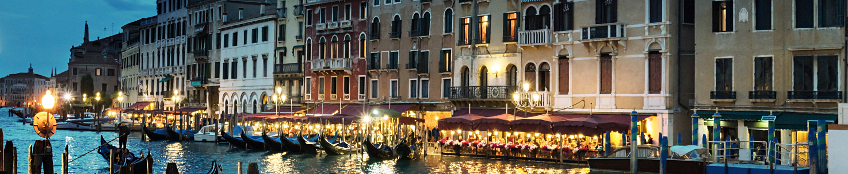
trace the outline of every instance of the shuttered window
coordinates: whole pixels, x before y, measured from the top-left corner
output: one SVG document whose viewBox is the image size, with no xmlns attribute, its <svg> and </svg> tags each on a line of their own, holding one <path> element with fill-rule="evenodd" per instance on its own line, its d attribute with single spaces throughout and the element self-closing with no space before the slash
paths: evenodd
<svg viewBox="0 0 848 174">
<path fill-rule="evenodd" d="M 558 65 L 559 63 L 558 72 L 558 82 L 559 94 L 564 95 L 569 93 L 569 73 L 570 69 L 569 60 L 566 56 L 559 56 Z"/>
<path fill-rule="evenodd" d="M 616 23 L 617 21 L 617 0 L 597 0 L 596 3 L 596 24 L 612 23 Z"/>
<path fill-rule="evenodd" d="M 649 72 L 648 76 L 649 86 L 649 94 L 660 94 L 662 87 L 662 58 L 661 53 L 657 52 L 650 52 L 649 55 Z"/>
<path fill-rule="evenodd" d="M 814 18 L 814 4 L 813 6 L 814 0 L 795 0 L 795 28 L 813 28 Z"/>
<path fill-rule="evenodd" d="M 720 58 L 716 59 L 715 68 L 716 66 L 715 73 L 715 91 L 733 91 L 733 75 L 732 58 Z"/>
<path fill-rule="evenodd" d="M 554 31 L 562 31 L 573 30 L 574 2 L 568 2 L 566 3 L 562 3 L 554 5 Z"/>
<path fill-rule="evenodd" d="M 611 94 L 612 86 L 612 63 L 611 56 L 607 54 L 605 54 L 600 56 L 600 73 L 601 79 L 600 77 L 601 82 L 600 83 L 600 93 L 603 94 Z"/>
<path fill-rule="evenodd" d="M 350 94 L 350 78 L 349 76 L 345 76 L 344 78 L 343 76 L 343 90 L 344 94 Z"/>
<path fill-rule="evenodd" d="M 662 10 L 663 12 L 662 5 L 662 0 L 650 0 L 649 5 L 649 22 L 651 23 L 662 22 Z"/>
<path fill-rule="evenodd" d="M 733 31 L 733 16 L 734 10 L 732 1 L 714 1 L 712 5 L 713 5 L 712 11 L 713 23 L 713 32 L 726 32 Z"/>
<path fill-rule="evenodd" d="M 518 22 L 517 18 L 518 14 L 517 12 L 513 13 L 504 13 L 503 16 L 503 21 L 504 19 L 503 26 L 504 31 L 503 34 L 503 42 L 513 42 L 517 40 Z"/>
<path fill-rule="evenodd" d="M 772 0 L 756 0 L 755 3 L 755 10 L 756 30 L 771 30 L 772 28 L 771 24 L 772 20 Z"/>
</svg>

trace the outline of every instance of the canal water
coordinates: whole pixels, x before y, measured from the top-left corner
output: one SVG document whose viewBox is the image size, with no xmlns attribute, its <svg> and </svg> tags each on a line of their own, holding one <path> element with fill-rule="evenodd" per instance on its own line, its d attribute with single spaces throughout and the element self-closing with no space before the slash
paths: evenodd
<svg viewBox="0 0 848 174">
<path fill-rule="evenodd" d="M 181 173 L 205 173 L 211 166 L 212 161 L 220 162 L 226 173 L 237 173 L 237 162 L 243 162 L 245 170 L 249 162 L 257 162 L 262 173 L 558 173 L 578 174 L 587 173 L 622 173 L 618 171 L 590 171 L 586 164 L 567 164 L 518 160 L 491 160 L 483 158 L 429 155 L 421 159 L 408 161 L 400 160 L 371 160 L 358 154 L 341 156 L 294 154 L 253 150 L 232 149 L 225 143 L 218 144 L 205 142 L 141 141 L 142 133 L 133 133 L 128 140 L 128 148 L 138 155 L 139 151 L 152 154 L 154 161 L 154 173 L 163 173 L 167 163 L 176 163 Z M 59 130 L 51 137 L 55 173 L 61 173 L 61 154 L 65 145 L 69 146 L 70 159 L 76 159 L 69 164 L 70 173 L 108 173 L 108 162 L 98 155 L 96 151 L 82 155 L 98 147 L 101 135 L 108 141 L 118 136 L 113 132 L 75 131 L 71 130 Z M 0 123 L 4 136 L 4 141 L 12 141 L 18 150 L 18 173 L 27 173 L 27 147 L 36 140 L 44 139 L 35 134 L 32 126 L 18 122 L 18 117 L 8 117 L 7 107 L 0 110 Z M 117 140 L 111 143 L 117 146 Z"/>
</svg>

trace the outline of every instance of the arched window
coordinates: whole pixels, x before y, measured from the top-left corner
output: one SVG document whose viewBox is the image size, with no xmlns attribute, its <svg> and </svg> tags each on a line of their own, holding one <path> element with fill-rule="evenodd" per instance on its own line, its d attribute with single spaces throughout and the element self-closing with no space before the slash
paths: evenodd
<svg viewBox="0 0 848 174">
<path fill-rule="evenodd" d="M 252 113 L 255 113 L 253 114 L 257 113 L 257 101 L 255 100 L 253 101 L 252 110 L 251 109 Z"/>
<path fill-rule="evenodd" d="M 421 27 L 418 13 L 414 13 L 411 21 L 410 30 L 410 37 L 417 36 L 419 36 L 420 35 Z"/>
<path fill-rule="evenodd" d="M 479 74 L 479 84 L 480 90 L 479 90 L 481 99 L 485 99 L 488 98 L 488 88 L 487 90 L 488 83 L 488 70 L 486 66 L 482 66 L 480 69 Z"/>
<path fill-rule="evenodd" d="M 338 50 L 339 52 L 338 43 L 339 41 L 337 36 L 333 36 L 331 39 L 330 54 L 330 58 L 338 58 Z"/>
<path fill-rule="evenodd" d="M 547 63 L 542 63 L 539 67 L 539 90 L 544 91 L 550 91 L 550 65 Z"/>
<path fill-rule="evenodd" d="M 267 110 L 267 108 L 266 108 L 268 104 L 269 103 L 268 98 L 267 96 L 263 94 L 261 98 L 260 112 L 263 111 Z"/>
<path fill-rule="evenodd" d="M 538 27 L 542 27 L 538 29 L 550 29 L 549 25 L 550 25 L 551 10 L 549 6 L 545 5 L 544 5 L 539 9 L 539 13 L 538 18 L 539 18 L 538 23 L 539 21 Z"/>
<path fill-rule="evenodd" d="M 430 14 L 431 13 L 427 12 L 425 14 L 424 12 L 423 18 L 421 21 L 420 31 L 419 31 L 421 36 L 428 36 L 430 33 Z"/>
<path fill-rule="evenodd" d="M 536 71 L 536 67 L 535 64 L 531 63 L 528 63 L 525 67 L 525 83 L 529 84 L 529 89 L 526 90 L 534 90 L 535 88 Z"/>
<path fill-rule="evenodd" d="M 350 35 L 345 35 L 344 41 L 343 44 L 343 53 L 342 57 L 344 58 L 348 58 L 352 57 L 350 53 L 351 49 L 351 39 Z"/>
<path fill-rule="evenodd" d="M 380 22 L 379 18 L 375 17 L 372 21 L 371 26 L 371 39 L 379 39 L 380 33 Z"/>
<path fill-rule="evenodd" d="M 461 86 L 465 87 L 469 86 L 470 74 L 468 67 L 463 66 L 461 73 Z"/>
<path fill-rule="evenodd" d="M 525 10 L 525 29 L 528 30 L 533 30 L 537 29 L 536 23 L 537 11 L 535 7 L 531 6 Z"/>
<path fill-rule="evenodd" d="M 234 100 L 232 106 L 233 107 L 232 112 L 231 114 L 235 114 L 239 113 L 238 108 L 239 108 L 238 105 L 238 101 L 236 100 Z"/>
<path fill-rule="evenodd" d="M 312 41 L 311 39 L 307 39 L 306 42 L 306 49 L 305 54 L 306 54 L 305 56 L 307 61 L 312 60 L 312 56 L 311 58 L 312 52 Z"/>
<path fill-rule="evenodd" d="M 359 39 L 359 57 L 362 58 L 366 57 L 366 36 L 363 32 L 363 34 L 360 34 Z"/>
<path fill-rule="evenodd" d="M 444 17 L 444 25 L 443 23 L 444 29 L 444 33 L 452 33 L 452 24 L 453 14 L 451 9 L 447 9 L 445 12 Z"/>
<path fill-rule="evenodd" d="M 401 34 L 400 33 L 402 30 L 402 21 L 400 17 L 401 16 L 394 16 L 392 23 L 392 29 L 391 35 L 390 33 L 391 38 L 400 38 Z"/>
<path fill-rule="evenodd" d="M 507 79 L 506 86 L 518 86 L 517 83 L 517 67 L 514 65 L 510 64 L 507 68 L 507 75 L 506 73 Z"/>
<path fill-rule="evenodd" d="M 324 37 L 321 37 L 318 44 L 319 50 L 318 52 L 319 54 L 318 58 L 321 59 L 326 59 L 325 51 L 325 47 L 326 41 Z"/>
<path fill-rule="evenodd" d="M 226 114 L 230 114 L 229 111 L 230 111 L 228 106 L 228 102 L 229 101 L 225 100 L 224 105 L 224 112 L 222 113 Z"/>
</svg>

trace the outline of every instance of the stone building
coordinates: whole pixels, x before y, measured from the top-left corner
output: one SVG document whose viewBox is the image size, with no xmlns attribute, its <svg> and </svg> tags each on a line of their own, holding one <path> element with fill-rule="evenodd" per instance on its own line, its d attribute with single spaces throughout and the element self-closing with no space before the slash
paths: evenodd
<svg viewBox="0 0 848 174">
<path fill-rule="evenodd" d="M 303 97 L 304 71 L 304 63 L 306 59 L 304 48 L 304 25 L 305 21 L 303 1 L 295 0 L 278 0 L 277 5 L 276 44 L 276 58 L 274 61 L 274 80 L 275 88 L 282 89 L 278 95 L 286 96 L 286 101 L 280 101 L 280 106 L 287 108 L 302 107 L 304 103 Z"/>
<path fill-rule="evenodd" d="M 89 42 L 88 25 L 86 22 L 83 43 L 70 49 L 70 59 L 68 65 L 68 71 L 65 91 L 70 92 L 71 96 L 76 99 L 80 100 L 84 93 L 89 97 L 93 97 L 98 91 L 102 95 L 108 95 L 120 91 L 119 86 L 119 81 L 121 66 L 120 62 L 123 39 L 123 34 L 118 34 Z M 82 84 L 82 78 L 90 75 L 93 80 L 93 84 Z M 82 91 L 84 85 L 92 85 L 94 90 L 86 92 Z M 58 74 L 64 76 L 65 73 Z"/>
<path fill-rule="evenodd" d="M 37 74 L 33 73 L 33 69 L 30 65 L 28 72 L 12 74 L 6 76 L 0 79 L 0 97 L 0 105 L 5 106 L 15 106 L 19 107 L 26 106 L 33 106 L 36 102 L 40 102 L 42 96 L 44 96 L 45 92 L 48 88 L 50 78 Z"/>
<path fill-rule="evenodd" d="M 141 21 L 141 38 L 143 38 L 139 49 L 142 59 L 139 71 L 141 81 L 142 101 L 149 102 L 153 102 L 156 108 L 171 110 L 175 108 L 175 104 L 172 100 L 175 94 L 181 99 L 185 98 L 185 88 L 189 82 L 185 75 L 186 56 L 188 47 L 186 32 L 187 18 L 186 2 L 183 0 L 157 0 L 157 15 L 152 19 Z"/>
</svg>

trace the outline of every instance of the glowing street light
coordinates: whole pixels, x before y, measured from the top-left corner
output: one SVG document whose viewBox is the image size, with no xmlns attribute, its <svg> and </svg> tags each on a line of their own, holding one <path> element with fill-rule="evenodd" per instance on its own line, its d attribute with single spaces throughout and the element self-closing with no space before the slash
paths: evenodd
<svg viewBox="0 0 848 174">
<path fill-rule="evenodd" d="M 45 94 L 42 99 L 42 105 L 44 109 L 52 109 L 55 103 L 55 100 L 53 96 L 52 95 L 50 90 L 47 90 Z"/>
</svg>

